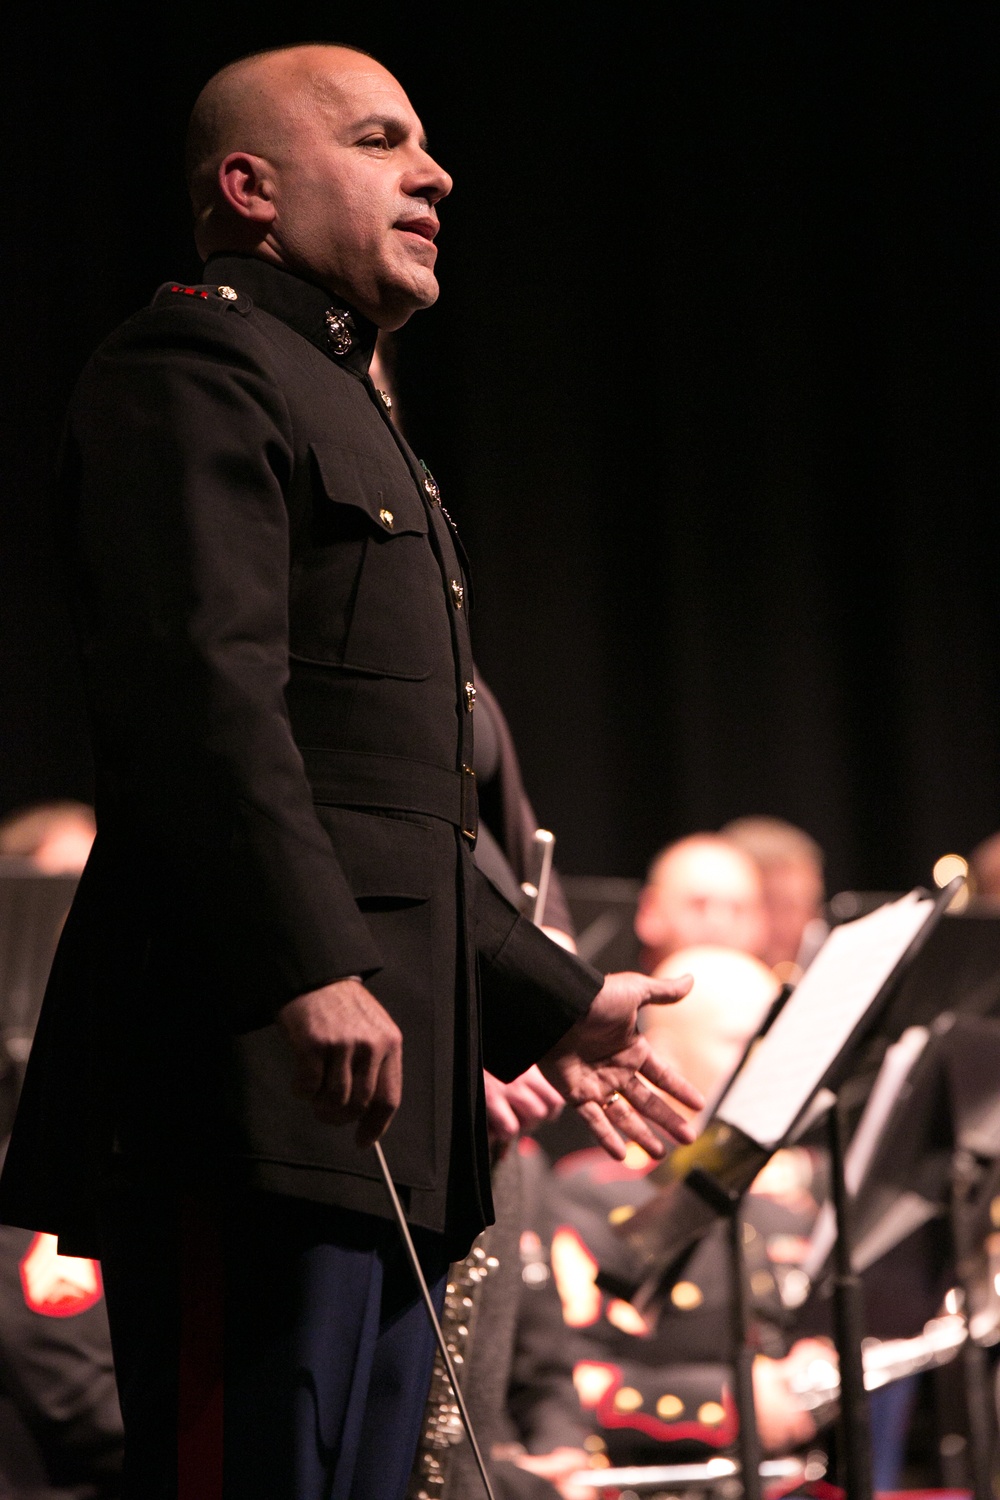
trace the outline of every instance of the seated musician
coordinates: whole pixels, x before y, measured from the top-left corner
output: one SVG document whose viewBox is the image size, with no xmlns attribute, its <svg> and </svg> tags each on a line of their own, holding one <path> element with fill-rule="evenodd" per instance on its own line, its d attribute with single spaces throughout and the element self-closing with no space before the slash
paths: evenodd
<svg viewBox="0 0 1000 1500">
<path fill-rule="evenodd" d="M 622 1165 L 585 1150 L 560 1161 L 536 1197 L 541 1206 L 534 1231 L 522 1237 L 525 1282 L 508 1404 L 513 1434 L 526 1451 L 520 1462 L 560 1484 L 587 1459 L 616 1465 L 683 1462 L 712 1456 L 733 1447 L 738 1429 L 731 1384 L 726 1230 L 722 1224 L 694 1253 L 656 1328 L 650 1328 L 632 1304 L 605 1292 L 597 1284 L 598 1269 L 616 1250 L 615 1228 L 655 1191 L 646 1178 L 654 1162 L 632 1146 Z M 804 1340 L 788 1349 L 780 1291 L 782 1280 L 795 1263 L 816 1208 L 800 1170 L 801 1158 L 780 1153 L 746 1202 L 746 1253 L 760 1352 L 753 1374 L 761 1442 L 772 1453 L 808 1443 L 816 1429 L 790 1388 L 797 1374 L 827 1346 Z M 731 1071 L 774 995 L 777 982 L 761 962 L 735 950 L 701 948 L 678 953 L 660 971 L 694 974 L 694 988 L 682 1005 L 660 1008 L 646 1029 L 655 1049 L 709 1092 Z"/>
<path fill-rule="evenodd" d="M 682 949 L 703 945 L 735 948 L 761 957 L 767 936 L 760 870 L 752 857 L 720 834 L 697 832 L 663 848 L 653 860 L 639 898 L 633 927 L 642 948 L 641 966 L 646 973 L 654 973 L 663 961 Z"/>
<path fill-rule="evenodd" d="M 0 1225 L 0 1495 L 5 1500 L 116 1500 L 121 1488 L 123 1434 L 99 1267 L 94 1261 L 58 1254 L 56 1236 Z M 0 856 L 28 862 L 44 875 L 80 874 L 96 833 L 92 809 L 77 802 L 53 802 L 21 808 L 0 822 Z M 13 1035 L 5 1030 L 5 995 L 0 994 L 0 1165 L 5 1152 L 25 1057 L 7 1049 Z"/>
</svg>

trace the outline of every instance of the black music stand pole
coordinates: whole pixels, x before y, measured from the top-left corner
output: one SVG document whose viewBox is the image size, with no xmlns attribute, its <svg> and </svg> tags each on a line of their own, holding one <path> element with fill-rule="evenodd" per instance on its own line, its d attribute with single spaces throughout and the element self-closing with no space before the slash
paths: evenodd
<svg viewBox="0 0 1000 1500">
<path fill-rule="evenodd" d="M 730 1272 L 730 1333 L 735 1401 L 738 1418 L 738 1451 L 744 1500 L 763 1500 L 760 1470 L 762 1457 L 754 1403 L 753 1372 L 754 1350 L 749 1339 L 750 1323 L 743 1241 L 742 1193 L 729 1193 L 708 1174 L 695 1167 L 688 1180 L 691 1187 L 726 1221 Z"/>
<path fill-rule="evenodd" d="M 834 1325 L 840 1372 L 841 1404 L 839 1428 L 843 1450 L 843 1477 L 847 1500 L 873 1500 L 870 1417 L 864 1381 L 862 1348 L 863 1328 L 863 1308 L 861 1284 L 852 1263 L 848 1200 L 844 1177 L 844 1123 L 838 1098 L 828 1111 L 827 1132 L 831 1158 L 832 1187 L 837 1230 L 834 1252 Z"/>
<path fill-rule="evenodd" d="M 968 1471 L 973 1500 L 995 1500 L 992 1471 L 992 1460 L 996 1436 L 996 1422 L 992 1405 L 993 1383 L 987 1351 L 969 1336 L 959 1354 L 965 1403 L 968 1438 Z M 972 1298 L 968 1273 L 972 1240 L 970 1220 L 974 1221 L 976 1192 L 984 1175 L 974 1156 L 959 1146 L 954 1153 L 952 1164 L 951 1227 L 958 1283 L 963 1293 L 966 1317 L 972 1319 Z"/>
<path fill-rule="evenodd" d="M 734 1394 L 739 1420 L 738 1448 L 744 1500 L 761 1500 L 762 1492 L 760 1470 L 762 1456 L 754 1403 L 753 1378 L 754 1351 L 748 1341 L 748 1314 L 747 1281 L 743 1250 L 743 1216 L 741 1210 L 742 1199 L 737 1199 L 729 1215 L 728 1228 L 731 1264 L 731 1332 L 733 1346 Z"/>
</svg>

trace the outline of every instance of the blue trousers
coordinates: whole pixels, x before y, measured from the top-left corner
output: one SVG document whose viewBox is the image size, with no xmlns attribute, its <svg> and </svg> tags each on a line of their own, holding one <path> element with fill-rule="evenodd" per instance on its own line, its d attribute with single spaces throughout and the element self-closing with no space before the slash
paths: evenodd
<svg viewBox="0 0 1000 1500">
<path fill-rule="evenodd" d="M 402 1500 L 417 1444 L 433 1361 L 433 1332 L 393 1223 L 268 1194 L 249 1194 L 221 1205 L 118 1185 L 107 1197 L 102 1218 L 102 1264 L 126 1439 L 124 1500 Z M 440 1307 L 448 1265 L 439 1237 L 417 1232 L 418 1251 Z"/>
</svg>

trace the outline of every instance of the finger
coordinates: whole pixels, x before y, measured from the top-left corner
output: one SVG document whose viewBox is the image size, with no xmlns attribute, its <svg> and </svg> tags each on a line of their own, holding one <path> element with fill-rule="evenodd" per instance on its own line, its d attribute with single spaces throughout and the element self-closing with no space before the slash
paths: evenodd
<svg viewBox="0 0 1000 1500">
<path fill-rule="evenodd" d="M 531 1088 L 526 1086 L 522 1088 L 513 1088 L 508 1091 L 507 1101 L 515 1113 L 522 1126 L 527 1127 L 536 1125 L 547 1119 L 548 1107 Z"/>
<path fill-rule="evenodd" d="M 614 1159 L 621 1161 L 625 1159 L 626 1151 L 626 1144 L 608 1118 L 605 1110 L 593 1100 L 577 1106 L 577 1113 L 591 1131 L 599 1143 Z"/>
<path fill-rule="evenodd" d="M 344 1045 L 332 1045 L 327 1047 L 322 1085 L 314 1100 L 314 1112 L 326 1123 L 341 1123 L 357 1117 L 358 1111 L 350 1108 L 352 1077 L 350 1065 L 350 1054 Z"/>
<path fill-rule="evenodd" d="M 400 1103 L 402 1086 L 402 1064 L 401 1047 L 392 1047 L 382 1059 L 372 1100 L 359 1121 L 355 1136 L 358 1147 L 370 1146 L 383 1135 L 391 1122 Z"/>
<path fill-rule="evenodd" d="M 634 1079 L 620 1091 L 634 1111 L 645 1119 L 653 1122 L 677 1141 L 686 1144 L 696 1139 L 698 1132 L 693 1123 L 673 1109 L 661 1096 L 650 1089 L 639 1079 Z"/>
<path fill-rule="evenodd" d="M 631 1107 L 623 1095 L 619 1094 L 604 1106 L 605 1117 L 620 1135 L 637 1143 L 650 1155 L 658 1159 L 665 1155 L 665 1144 L 638 1112 Z"/>
<path fill-rule="evenodd" d="M 381 1054 L 368 1042 L 359 1042 L 354 1047 L 351 1059 L 350 1093 L 348 1103 L 349 1110 L 363 1113 L 371 1103 L 376 1089 L 381 1058 Z"/>
<path fill-rule="evenodd" d="M 553 1107 L 561 1107 L 565 1102 L 562 1095 L 538 1071 L 537 1076 L 533 1076 L 530 1081 L 529 1086 L 534 1094 L 546 1108 L 546 1112 Z"/>
<path fill-rule="evenodd" d="M 519 1132 L 520 1126 L 517 1116 L 506 1099 L 497 1093 L 487 1104 L 487 1115 L 490 1129 L 502 1141 L 512 1140 Z"/>
<path fill-rule="evenodd" d="M 640 1070 L 641 1076 L 661 1089 L 679 1102 L 697 1111 L 703 1109 L 706 1101 L 699 1091 L 692 1085 L 675 1069 L 663 1062 L 650 1052 L 642 1064 Z"/>
<path fill-rule="evenodd" d="M 639 1003 L 640 1008 L 648 1004 L 671 1004 L 685 997 L 690 991 L 694 982 L 692 975 L 686 974 L 678 977 L 659 979 L 651 978 L 647 979 L 647 994 Z"/>
</svg>

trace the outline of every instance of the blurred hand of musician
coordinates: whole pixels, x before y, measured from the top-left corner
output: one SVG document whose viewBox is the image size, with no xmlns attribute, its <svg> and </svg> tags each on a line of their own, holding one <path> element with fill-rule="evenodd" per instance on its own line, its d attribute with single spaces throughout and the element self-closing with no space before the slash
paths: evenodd
<svg viewBox="0 0 1000 1500">
<path fill-rule="evenodd" d="M 787 1356 L 779 1361 L 758 1355 L 753 1364 L 754 1401 L 760 1440 L 765 1451 L 771 1453 L 786 1452 L 812 1440 L 816 1433 L 816 1424 L 792 1388 L 793 1382 L 804 1374 L 808 1366 L 816 1359 L 836 1362 L 836 1356 L 829 1342 L 817 1339 L 803 1339 L 796 1343 Z"/>
<path fill-rule="evenodd" d="M 510 1083 L 504 1083 L 484 1069 L 487 1120 L 491 1145 L 504 1145 L 522 1133 L 530 1132 L 545 1122 L 556 1118 L 564 1107 L 564 1098 L 545 1078 L 536 1064 Z"/>
<path fill-rule="evenodd" d="M 664 1094 L 697 1112 L 705 1101 L 678 1071 L 656 1058 L 646 1038 L 637 1031 L 638 1012 L 646 1005 L 670 1004 L 682 999 L 692 987 L 691 975 L 660 979 L 629 972 L 609 975 L 588 1011 L 538 1063 L 543 1075 L 574 1106 L 603 1148 L 616 1160 L 624 1160 L 628 1138 L 635 1141 L 654 1157 L 662 1159 L 666 1147 L 651 1125 L 655 1125 L 679 1142 L 689 1142 L 696 1137 L 692 1126 L 665 1101 Z"/>
<path fill-rule="evenodd" d="M 597 1492 L 593 1487 L 569 1483 L 569 1478 L 573 1473 L 586 1469 L 590 1463 L 590 1457 L 584 1450 L 570 1447 L 559 1447 L 544 1455 L 521 1454 L 516 1460 L 518 1466 L 549 1481 L 564 1500 L 597 1500 Z"/>
<path fill-rule="evenodd" d="M 336 1126 L 357 1121 L 356 1140 L 360 1148 L 370 1145 L 384 1133 L 400 1103 L 402 1083 L 402 1034 L 391 1017 L 358 978 L 349 977 L 306 993 L 285 1004 L 278 1016 L 292 1045 L 296 1063 L 293 1091 L 300 1098 L 311 1100 L 314 1114 L 322 1121 Z"/>
</svg>

